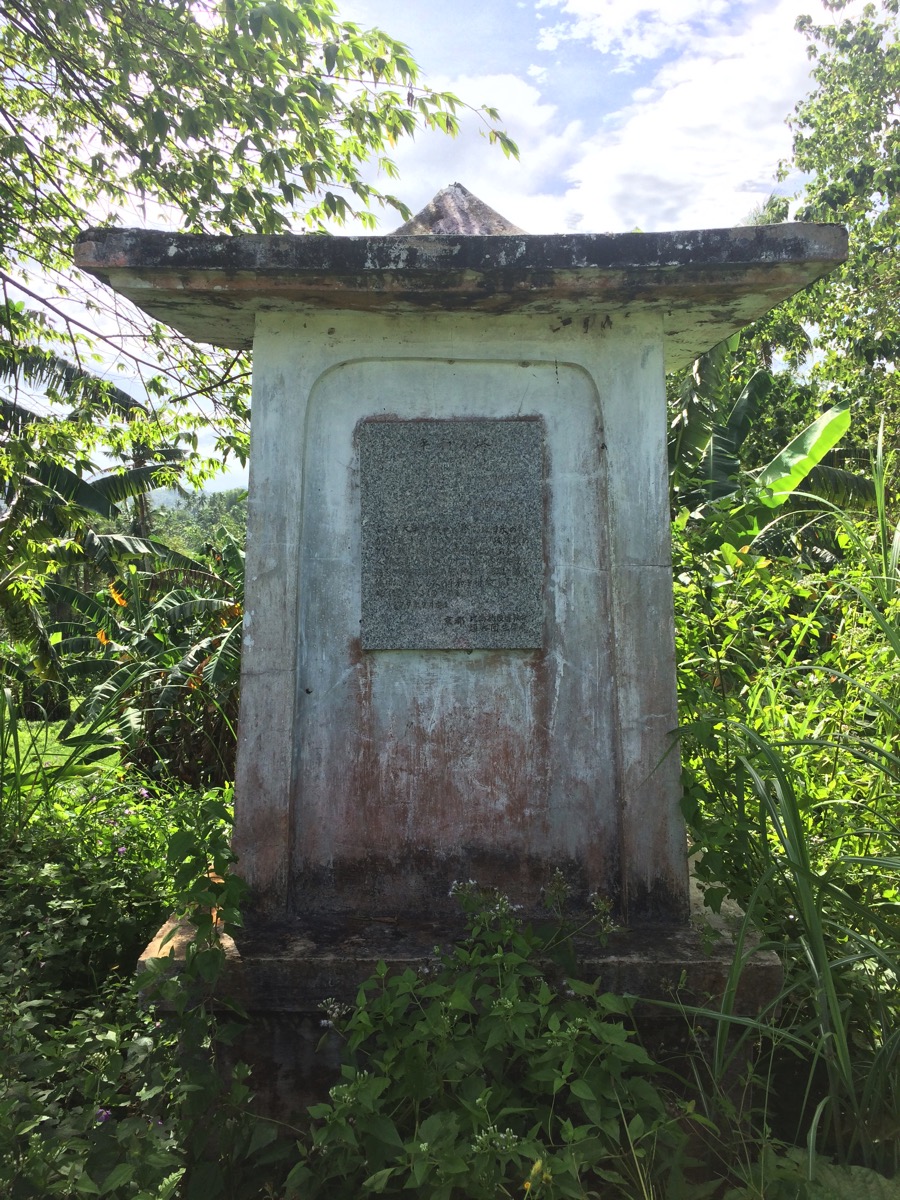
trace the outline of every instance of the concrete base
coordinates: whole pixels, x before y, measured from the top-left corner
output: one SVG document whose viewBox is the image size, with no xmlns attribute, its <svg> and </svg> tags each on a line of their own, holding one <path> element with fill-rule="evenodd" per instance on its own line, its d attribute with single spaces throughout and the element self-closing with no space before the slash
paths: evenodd
<svg viewBox="0 0 900 1200">
<path fill-rule="evenodd" d="M 323 1024 L 323 1004 L 327 998 L 352 1005 L 361 984 L 383 960 L 393 972 L 433 961 L 436 942 L 444 941 L 431 929 L 417 929 L 380 921 L 337 936 L 300 937 L 274 933 L 245 945 L 223 936 L 227 964 L 217 990 L 221 997 L 237 1003 L 250 1015 L 248 1027 L 225 1053 L 226 1061 L 245 1061 L 251 1068 L 250 1084 L 256 1096 L 255 1107 L 261 1114 L 284 1121 L 325 1097 L 339 1073 L 340 1046 Z M 703 912 L 691 927 L 615 931 L 603 949 L 588 941 L 576 946 L 580 979 L 599 979 L 604 991 L 637 998 L 633 1016 L 639 1037 L 655 1060 L 676 1068 L 695 1045 L 691 1018 L 674 1006 L 719 1008 L 734 961 L 735 941 L 727 926 L 735 922 Z M 765 1012 L 776 1000 L 782 985 L 782 964 L 774 952 L 755 950 L 747 956 L 732 1010 L 743 1017 Z M 148 960 L 170 957 L 176 971 L 194 932 L 189 924 L 169 921 L 141 955 L 138 971 L 146 970 Z M 702 903 L 697 892 L 693 911 Z"/>
</svg>

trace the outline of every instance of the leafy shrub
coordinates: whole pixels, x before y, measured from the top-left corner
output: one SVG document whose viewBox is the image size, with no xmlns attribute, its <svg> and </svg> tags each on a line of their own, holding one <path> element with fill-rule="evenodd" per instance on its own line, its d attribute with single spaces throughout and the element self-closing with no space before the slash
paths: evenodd
<svg viewBox="0 0 900 1200">
<path fill-rule="evenodd" d="M 177 1087 L 176 1032 L 168 1032 L 121 994 L 102 988 L 92 1006 L 78 1008 L 60 1020 L 51 989 L 40 998 L 25 999 L 34 989 L 30 961 L 14 958 L 3 963 L 3 1066 L 0 1075 L 0 1186 L 9 1200 L 35 1200 L 47 1196 L 73 1197 L 86 1195 L 139 1196 L 163 1200 L 172 1195 L 184 1169 L 179 1130 L 166 1116 L 167 1101 Z"/>
<path fill-rule="evenodd" d="M 103 1195 L 115 1200 L 200 1200 L 258 1198 L 262 1191 L 260 1167 L 274 1138 L 273 1127 L 248 1115 L 249 1094 L 241 1068 L 228 1080 L 216 1068 L 216 1043 L 228 1030 L 212 1015 L 211 992 L 221 958 L 209 909 L 231 917 L 240 882 L 229 876 L 230 795 L 215 791 L 199 796 L 182 788 L 170 793 L 137 780 L 65 805 L 61 801 L 41 809 L 26 838 L 4 851 L 0 887 L 0 1195 L 16 1200 Z M 157 980 L 175 1014 L 169 1017 L 142 999 L 133 976 L 136 957 L 172 907 L 194 917 L 200 931 L 183 978 Z"/>
<path fill-rule="evenodd" d="M 148 1012 L 142 1012 L 121 982 L 133 973 L 136 957 L 164 913 L 166 885 L 160 866 L 169 829 L 160 798 L 143 787 L 132 795 L 108 786 L 105 793 L 82 794 L 79 801 L 60 792 L 15 846 L 4 849 L 0 890 L 0 1131 L 0 1190 L 12 1198 L 109 1194 L 152 1173 L 159 1180 L 179 1168 L 172 1132 L 152 1106 L 127 1100 L 129 1093 L 150 1092 L 161 1083 L 160 1071 L 175 1041 Z"/>
<path fill-rule="evenodd" d="M 545 1197 L 649 1197 L 655 1180 L 676 1187 L 684 1137 L 679 1125 L 682 1112 L 670 1104 L 651 1080 L 652 1063 L 627 1030 L 628 1007 L 622 999 L 603 993 L 599 985 L 566 978 L 558 962 L 572 949 L 564 936 L 523 927 L 505 897 L 482 894 L 469 885 L 459 889 L 469 924 L 467 937 L 429 966 L 392 975 L 383 966 L 360 990 L 357 1008 L 348 1014 L 332 1006 L 331 1019 L 345 1039 L 350 1060 L 328 1102 L 309 1109 L 315 1123 L 288 1180 L 290 1194 L 309 1198 L 377 1194 L 401 1197 L 412 1187 L 433 1200 L 481 1200 L 524 1192 Z"/>
<path fill-rule="evenodd" d="M 716 907 L 730 894 L 784 959 L 786 975 L 777 1021 L 753 1030 L 777 1045 L 769 1087 L 769 1113 L 782 1137 L 814 1143 L 846 1162 L 892 1171 L 900 1165 L 900 1088 L 897 1071 L 899 1010 L 895 983 L 900 967 L 900 832 L 896 738 L 900 723 L 895 667 L 900 654 L 896 607 L 881 571 L 884 557 L 876 549 L 886 538 L 876 524 L 841 513 L 839 538 L 847 556 L 840 574 L 726 545 L 700 548 L 679 530 L 682 554 L 676 589 L 682 662 L 684 806 L 709 904 Z"/>
<path fill-rule="evenodd" d="M 242 614 L 244 554 L 235 539 L 223 535 L 222 545 L 207 548 L 207 561 L 197 563 L 153 542 L 116 537 L 117 556 L 107 556 L 109 584 L 94 595 L 55 583 L 46 593 L 69 607 L 69 618 L 52 626 L 52 634 L 61 638 L 58 647 L 60 659 L 70 679 L 80 681 L 87 693 L 73 720 L 91 721 L 115 704 L 117 729 L 124 757 L 150 776 L 201 788 L 224 785 L 234 776 Z"/>
</svg>

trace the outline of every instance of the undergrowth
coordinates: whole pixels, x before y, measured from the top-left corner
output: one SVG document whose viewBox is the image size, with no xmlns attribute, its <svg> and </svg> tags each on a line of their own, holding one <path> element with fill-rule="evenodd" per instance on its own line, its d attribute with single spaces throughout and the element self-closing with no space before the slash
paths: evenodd
<svg viewBox="0 0 900 1200">
<path fill-rule="evenodd" d="M 328 1101 L 309 1109 L 313 1120 L 308 1136 L 298 1143 L 300 1159 L 288 1178 L 288 1195 L 311 1198 L 375 1194 L 400 1197 L 412 1189 L 435 1200 L 492 1200 L 497 1196 L 588 1197 L 692 1196 L 683 1172 L 691 1110 L 658 1087 L 651 1060 L 633 1036 L 626 1001 L 603 991 L 601 983 L 571 978 L 564 969 L 572 954 L 570 933 L 557 922 L 539 931 L 521 922 L 506 897 L 467 885 L 456 888 L 467 917 L 467 937 L 445 952 L 437 948 L 433 962 L 392 975 L 383 964 L 362 988 L 355 1008 L 332 1007 L 329 1019 L 344 1040 L 348 1062 Z"/>
<path fill-rule="evenodd" d="M 899 539 L 854 527 L 844 513 L 832 525 L 828 544 L 846 556 L 840 573 L 766 548 L 758 538 L 731 543 L 678 524 L 676 539 L 685 813 L 708 905 L 736 900 L 745 912 L 734 976 L 719 1009 L 683 1013 L 699 1030 L 686 1079 L 675 1080 L 652 1064 L 632 1030 L 629 1003 L 578 977 L 564 925 L 524 925 L 504 897 L 463 886 L 468 935 L 413 971 L 375 973 L 350 1008 L 330 1004 L 328 1036 L 344 1039 L 343 1077 L 293 1132 L 252 1115 L 251 1084 L 244 1069 L 220 1070 L 220 1047 L 240 1029 L 236 1014 L 217 1012 L 212 998 L 223 960 L 218 927 L 239 922 L 241 884 L 229 867 L 230 792 L 149 783 L 112 759 L 107 713 L 52 747 L 41 726 L 22 720 L 10 689 L 0 693 L 0 1194 L 13 1200 L 100 1195 L 116 1200 L 242 1200 L 420 1194 L 439 1200 L 516 1196 L 716 1200 L 897 1200 L 900 1187 L 900 958 L 900 676 Z M 784 990 L 759 1017 L 737 1017 L 732 1000 L 752 934 L 784 962 Z M 159 969 L 133 981 L 136 957 L 170 911 L 189 914 L 199 931 L 179 978 Z"/>
</svg>

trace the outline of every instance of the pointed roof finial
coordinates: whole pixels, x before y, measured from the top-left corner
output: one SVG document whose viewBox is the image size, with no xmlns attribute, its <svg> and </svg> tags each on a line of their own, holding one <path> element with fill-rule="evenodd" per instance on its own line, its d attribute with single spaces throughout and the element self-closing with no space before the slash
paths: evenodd
<svg viewBox="0 0 900 1200">
<path fill-rule="evenodd" d="M 444 236 L 465 235 L 517 235 L 525 232 L 491 208 L 459 183 L 455 182 L 437 193 L 427 206 L 388 236 L 417 235 L 440 235 Z"/>
</svg>

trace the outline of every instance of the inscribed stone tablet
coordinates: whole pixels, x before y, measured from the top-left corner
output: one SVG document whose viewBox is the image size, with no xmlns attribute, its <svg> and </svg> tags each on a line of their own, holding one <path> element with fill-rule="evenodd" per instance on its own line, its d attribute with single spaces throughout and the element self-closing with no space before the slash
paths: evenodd
<svg viewBox="0 0 900 1200">
<path fill-rule="evenodd" d="M 541 419 L 365 420 L 358 427 L 361 502 L 362 614 L 362 649 L 416 649 L 539 648 L 543 640 L 543 557 L 544 428 Z"/>
</svg>

